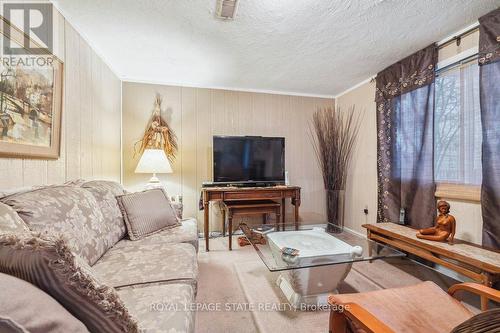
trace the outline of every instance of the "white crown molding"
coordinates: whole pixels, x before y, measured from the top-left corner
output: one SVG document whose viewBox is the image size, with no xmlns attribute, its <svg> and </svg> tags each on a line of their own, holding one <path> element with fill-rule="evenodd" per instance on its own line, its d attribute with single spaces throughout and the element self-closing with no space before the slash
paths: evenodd
<svg viewBox="0 0 500 333">
<path fill-rule="evenodd" d="M 370 77 L 349 88 L 340 93 L 333 97 L 336 99 L 354 90 L 376 78 L 376 75 L 374 75 Z"/>
<path fill-rule="evenodd" d="M 61 9 L 57 3 L 52 0 L 50 0 L 51 3 L 64 18 L 90 47 L 106 66 L 121 80 L 121 76 L 120 74 L 103 55 L 103 52 L 90 41 L 90 40 L 74 22 L 71 16 L 67 14 L 64 10 Z"/>
<path fill-rule="evenodd" d="M 210 89 L 223 90 L 244 92 L 259 93 L 281 95 L 307 97 L 322 98 L 333 99 L 336 97 L 334 95 L 312 94 L 296 92 L 284 91 L 280 91 L 260 89 L 252 89 L 232 87 L 216 86 L 206 86 L 194 84 L 185 83 L 181 82 L 172 82 L 161 80 L 152 80 L 141 78 L 125 77 L 120 78 L 123 82 L 151 84 L 173 86 L 186 87 L 195 88 Z"/>
</svg>

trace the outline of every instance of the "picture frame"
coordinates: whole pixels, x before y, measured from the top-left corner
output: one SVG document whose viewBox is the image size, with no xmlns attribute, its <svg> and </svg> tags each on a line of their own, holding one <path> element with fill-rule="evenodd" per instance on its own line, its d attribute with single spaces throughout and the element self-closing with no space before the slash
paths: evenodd
<svg viewBox="0 0 500 333">
<path fill-rule="evenodd" d="M 28 39 L 31 45 L 40 45 L 0 15 L 0 31 L 1 37 L 15 43 L 27 52 L 23 55 L 5 55 L 2 47 L 0 66 L 0 157 L 43 159 L 56 159 L 60 158 L 63 93 L 64 64 L 59 58 L 47 50 L 41 54 L 32 54 L 23 46 Z M 33 63 L 29 63 L 28 59 L 33 59 Z M 5 32 L 8 27 L 10 32 Z"/>
</svg>

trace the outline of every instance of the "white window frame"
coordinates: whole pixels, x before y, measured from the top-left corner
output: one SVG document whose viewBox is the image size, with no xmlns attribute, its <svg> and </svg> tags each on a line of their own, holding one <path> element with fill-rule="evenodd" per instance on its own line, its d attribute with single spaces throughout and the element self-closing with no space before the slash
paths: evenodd
<svg viewBox="0 0 500 333">
<path fill-rule="evenodd" d="M 480 202 L 481 186 L 477 185 L 462 184 L 458 183 L 437 182 L 436 185 L 435 197 L 439 199 L 452 199 L 461 201 Z M 478 47 L 473 47 L 462 52 L 454 56 L 439 62 L 436 67 L 437 71 L 453 64 L 474 56 L 478 54 Z"/>
</svg>

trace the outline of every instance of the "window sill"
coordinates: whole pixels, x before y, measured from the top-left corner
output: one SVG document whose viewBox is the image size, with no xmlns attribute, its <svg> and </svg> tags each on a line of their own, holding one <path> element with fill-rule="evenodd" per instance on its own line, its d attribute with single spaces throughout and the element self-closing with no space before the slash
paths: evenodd
<svg viewBox="0 0 500 333">
<path fill-rule="evenodd" d="M 479 203 L 481 196 L 481 186 L 477 185 L 471 185 L 451 183 L 437 183 L 435 197 L 439 199 L 452 199 L 456 200 L 474 202 Z"/>
</svg>

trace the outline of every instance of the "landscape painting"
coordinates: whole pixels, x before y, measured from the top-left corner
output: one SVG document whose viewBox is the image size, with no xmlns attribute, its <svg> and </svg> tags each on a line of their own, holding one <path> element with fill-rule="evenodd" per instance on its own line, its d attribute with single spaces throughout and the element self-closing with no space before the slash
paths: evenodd
<svg viewBox="0 0 500 333">
<path fill-rule="evenodd" d="M 2 68 L 0 76 L 0 140 L 4 142 L 45 147 L 50 147 L 53 127 L 53 91 L 54 87 L 53 72 L 52 68 L 27 68 L 17 67 L 15 68 Z"/>
<path fill-rule="evenodd" d="M 0 65 L 0 156 L 6 156 L 36 158 L 58 158 L 60 146 L 60 129 L 62 98 L 62 62 L 56 57 L 50 54 L 44 55 L 6 55 L 2 53 Z M 16 38 L 12 33 L 8 38 Z"/>
</svg>

